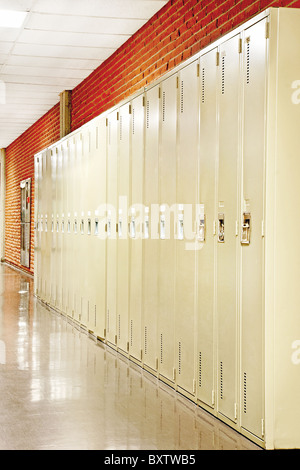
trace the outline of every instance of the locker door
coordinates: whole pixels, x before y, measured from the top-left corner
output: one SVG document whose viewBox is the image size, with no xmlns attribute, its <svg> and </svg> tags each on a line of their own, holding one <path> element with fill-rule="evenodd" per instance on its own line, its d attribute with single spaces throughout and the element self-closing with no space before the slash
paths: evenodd
<svg viewBox="0 0 300 470">
<path fill-rule="evenodd" d="M 195 218 L 195 208 L 197 200 L 198 149 L 199 135 L 199 83 L 197 62 L 194 62 L 180 71 L 179 82 L 180 104 L 178 114 L 178 133 L 177 178 L 177 196 L 178 212 L 177 216 L 176 265 L 175 322 L 176 339 L 175 344 L 175 353 L 177 369 L 177 383 L 180 388 L 192 395 L 195 393 L 195 299 L 196 253 L 194 246 L 195 240 L 194 224 Z"/>
<path fill-rule="evenodd" d="M 97 215 L 97 208 L 101 202 L 98 200 L 99 172 L 99 134 L 98 123 L 94 121 L 89 125 L 89 146 L 88 169 L 88 177 L 86 183 L 86 202 L 88 210 L 87 229 L 87 246 L 86 250 L 87 262 L 87 270 L 86 274 L 87 280 L 87 291 L 86 295 L 88 302 L 88 330 L 91 332 L 95 332 L 97 321 L 97 288 L 102 289 L 98 284 L 98 266 L 101 261 L 99 258 L 97 239 L 99 227 L 99 219 Z"/>
<path fill-rule="evenodd" d="M 140 95 L 132 101 L 132 116 L 131 139 L 132 144 L 131 155 L 131 206 L 136 210 L 136 217 L 139 217 L 140 223 L 135 220 L 135 236 L 130 238 L 130 292 L 129 349 L 130 355 L 137 360 L 141 361 L 142 341 L 142 299 L 143 245 L 141 219 L 143 215 L 142 207 L 143 197 L 144 150 L 144 132 L 145 110 L 143 103 L 144 95 Z M 146 221 L 147 226 L 146 230 L 148 235 L 149 221 Z"/>
<path fill-rule="evenodd" d="M 94 300 L 93 304 L 95 309 L 94 313 L 95 319 L 94 331 L 96 336 L 104 339 L 106 303 L 106 235 L 105 228 L 106 206 L 106 134 L 107 130 L 105 117 L 101 117 L 97 123 L 96 132 L 96 151 L 94 161 L 94 203 L 95 219 L 93 239 L 94 244 L 93 253 L 94 266 L 93 270 Z"/>
<path fill-rule="evenodd" d="M 51 217 L 52 196 L 51 193 L 51 153 L 48 149 L 45 154 L 45 181 L 43 189 L 45 194 L 45 205 L 44 226 L 45 248 L 45 270 L 44 274 L 45 292 L 45 302 L 49 303 L 51 296 L 51 278 L 50 274 L 51 250 L 51 244 L 52 240 L 51 236 L 51 232 L 49 229 Z"/>
<path fill-rule="evenodd" d="M 45 150 L 41 156 L 41 186 L 43 190 L 41 194 L 41 298 L 44 302 L 46 299 L 46 294 L 47 272 L 47 253 L 46 238 L 45 225 L 47 209 L 47 190 L 46 192 L 47 184 L 47 154 Z"/>
<path fill-rule="evenodd" d="M 90 128 L 84 128 L 81 133 L 82 147 L 81 172 L 81 183 L 82 187 L 81 198 L 80 239 L 81 263 L 81 267 L 80 271 L 81 275 L 80 300 L 80 322 L 84 327 L 88 327 L 89 307 L 89 300 L 88 296 L 89 292 L 89 283 L 90 275 L 89 271 L 90 249 L 91 225 L 90 194 L 89 163 L 91 143 Z"/>
<path fill-rule="evenodd" d="M 70 138 L 68 141 L 68 156 L 67 179 L 67 204 L 66 233 L 67 242 L 68 250 L 68 262 L 67 271 L 68 283 L 67 306 L 66 311 L 68 316 L 73 317 L 74 309 L 74 277 L 76 272 L 74 268 L 74 233 L 73 229 L 74 223 L 74 186 L 75 176 L 74 172 L 75 160 L 75 148 L 74 139 Z"/>
<path fill-rule="evenodd" d="M 35 158 L 35 241 L 34 272 L 34 289 L 35 295 L 40 296 L 40 287 L 41 265 L 41 233 L 40 229 L 41 201 L 41 154 L 38 154 Z"/>
<path fill-rule="evenodd" d="M 61 234 L 62 225 L 61 224 L 62 220 L 61 216 L 62 212 L 62 155 L 62 148 L 60 144 L 56 149 L 57 154 L 56 177 L 57 184 L 56 189 L 56 228 L 55 226 L 56 234 L 56 287 L 55 285 L 56 291 L 55 297 L 56 299 L 55 305 L 57 309 L 61 309 L 62 305 L 62 297 L 61 293 L 62 279 L 62 232 Z"/>
<path fill-rule="evenodd" d="M 74 222 L 73 226 L 74 236 L 74 245 L 76 256 L 73 260 L 74 264 L 74 293 L 73 298 L 74 312 L 73 317 L 78 323 L 81 318 L 81 294 L 82 270 L 84 254 L 83 243 L 83 238 L 82 231 L 84 234 L 84 215 L 82 218 L 82 200 L 84 192 L 82 177 L 83 145 L 82 136 L 81 132 L 74 135 L 73 140 L 75 154 L 74 156 L 75 160 L 74 165 L 75 170 L 74 183 Z M 81 224 L 83 219 L 83 225 Z"/>
<path fill-rule="evenodd" d="M 237 392 L 237 324 L 238 307 L 237 302 L 237 287 L 238 283 L 237 256 L 238 239 L 237 234 L 237 224 L 239 211 L 238 202 L 238 169 L 239 147 L 239 105 L 240 71 L 239 34 L 220 46 L 220 56 L 218 85 L 219 107 L 219 153 L 217 223 L 217 311 L 218 333 L 218 410 L 228 418 L 234 421 L 236 420 Z"/>
<path fill-rule="evenodd" d="M 65 315 L 67 311 L 68 299 L 68 290 L 69 286 L 68 267 L 68 257 L 69 253 L 67 227 L 68 199 L 68 163 L 69 159 L 68 142 L 64 141 L 62 144 L 62 196 L 61 219 L 61 223 L 62 253 L 61 260 L 62 266 L 61 293 L 62 299 L 61 306 L 61 310 Z"/>
<path fill-rule="evenodd" d="M 56 237 L 55 223 L 56 217 L 56 191 L 57 179 L 56 181 L 57 173 L 57 156 L 56 149 L 52 149 L 51 152 L 51 197 L 52 203 L 50 216 L 51 218 L 48 222 L 51 239 L 51 248 L 50 271 L 50 302 L 51 306 L 55 307 L 56 293 L 56 260 L 57 256 Z"/>
<path fill-rule="evenodd" d="M 118 133 L 119 147 L 118 180 L 118 202 L 117 221 L 118 233 L 117 237 L 118 241 L 117 278 L 117 343 L 119 348 L 127 352 L 128 346 L 129 305 L 129 246 L 130 248 L 128 233 L 128 207 L 130 207 L 130 131 L 131 127 L 130 102 L 120 107 L 119 114 L 119 129 Z"/>
<path fill-rule="evenodd" d="M 159 183 L 160 217 L 159 225 L 160 229 L 159 262 L 158 282 L 159 286 L 158 333 L 159 357 L 159 374 L 170 381 L 174 380 L 173 374 L 174 364 L 174 342 L 175 338 L 174 334 L 175 286 L 175 269 L 176 265 L 175 254 L 174 223 L 174 209 L 176 201 L 176 155 L 177 121 L 177 76 L 175 75 L 162 82 L 160 95 L 161 108 L 160 117 L 161 127 L 159 165 Z"/>
<path fill-rule="evenodd" d="M 217 49 L 215 49 L 200 58 L 200 125 L 199 184 L 199 209 L 197 217 L 197 235 L 200 249 L 197 253 L 198 296 L 197 309 L 197 329 L 198 333 L 197 340 L 197 369 L 198 373 L 197 382 L 197 397 L 208 406 L 214 407 L 215 369 L 215 335 L 214 331 L 215 321 L 215 239 L 214 230 L 216 195 L 216 170 L 218 146 L 217 141 L 217 101 L 216 97 L 217 85 L 217 69 L 216 65 Z"/>
<path fill-rule="evenodd" d="M 107 154 L 107 281 L 106 334 L 106 338 L 109 343 L 115 345 L 117 340 L 117 251 L 116 228 L 117 217 L 116 216 L 117 209 L 118 171 L 118 133 L 119 123 L 118 119 L 119 115 L 119 111 L 113 111 L 108 117 L 108 131 Z"/>
<path fill-rule="evenodd" d="M 156 370 L 157 348 L 157 322 L 158 300 L 158 257 L 159 253 L 158 222 L 159 195 L 158 190 L 159 126 L 159 87 L 155 86 L 147 92 L 146 97 L 145 149 L 144 172 L 144 201 L 145 211 L 149 211 L 150 222 L 149 235 L 149 239 L 144 239 L 143 252 L 143 360 L 144 364 L 153 370 Z"/>
<path fill-rule="evenodd" d="M 244 226 L 241 231 L 241 363 L 241 395 L 242 399 L 241 414 L 241 426 L 262 439 L 263 400 L 263 363 L 264 283 L 264 240 L 262 231 L 264 215 L 265 123 L 267 41 L 265 36 L 266 28 L 266 19 L 244 31 L 243 58 L 243 78 L 244 100 L 243 133 L 242 193 L 241 210 L 241 222 Z"/>
</svg>

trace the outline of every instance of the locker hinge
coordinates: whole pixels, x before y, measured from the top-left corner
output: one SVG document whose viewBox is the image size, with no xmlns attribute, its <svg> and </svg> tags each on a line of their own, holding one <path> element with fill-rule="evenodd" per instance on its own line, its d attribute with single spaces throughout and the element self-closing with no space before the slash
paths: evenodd
<svg viewBox="0 0 300 470">
<path fill-rule="evenodd" d="M 201 64 L 197 63 L 197 77 L 201 76 L 200 75 L 200 65 Z"/>
<path fill-rule="evenodd" d="M 216 66 L 219 66 L 220 62 L 220 53 L 218 52 L 216 52 Z"/>
<path fill-rule="evenodd" d="M 127 352 L 129 352 L 129 342 L 127 342 Z"/>
<path fill-rule="evenodd" d="M 140 358 L 142 362 L 143 356 L 143 351 L 141 348 L 140 353 Z"/>
<path fill-rule="evenodd" d="M 146 101 L 145 96 L 143 96 L 143 102 L 142 100 L 143 107 L 145 107 Z"/>
<path fill-rule="evenodd" d="M 117 335 L 115 335 L 115 345 L 117 345 Z"/>
<path fill-rule="evenodd" d="M 269 39 L 270 35 L 270 22 L 267 21 L 266 24 L 266 33 L 265 35 L 266 39 Z"/>
<path fill-rule="evenodd" d="M 130 103 L 129 108 L 129 114 L 132 114 L 132 106 Z"/>
<path fill-rule="evenodd" d="M 103 332 L 104 338 L 106 338 L 106 329 L 104 329 Z"/>
<path fill-rule="evenodd" d="M 237 403 L 235 403 L 234 406 L 234 417 L 236 421 L 237 419 L 237 413 L 238 415 L 237 407 Z"/>
<path fill-rule="evenodd" d="M 108 118 L 106 118 L 106 127 L 108 127 Z"/>
<path fill-rule="evenodd" d="M 242 53 L 242 38 L 240 38 L 239 41 L 238 52 L 241 53 Z"/>
<path fill-rule="evenodd" d="M 196 393 L 196 381 L 197 380 L 193 379 L 193 393 Z"/>
<path fill-rule="evenodd" d="M 176 378 L 176 370 L 177 369 L 173 368 L 173 379 L 175 382 Z"/>
<path fill-rule="evenodd" d="M 119 121 L 119 112 L 117 112 L 117 121 Z"/>
<path fill-rule="evenodd" d="M 177 78 L 176 83 L 176 87 L 179 88 L 179 76 L 175 77 Z"/>
<path fill-rule="evenodd" d="M 265 422 L 263 418 L 261 421 L 262 430 L 261 428 L 262 436 L 263 438 L 265 435 Z"/>
<path fill-rule="evenodd" d="M 158 97 L 160 100 L 161 96 L 161 87 L 158 87 Z"/>
<path fill-rule="evenodd" d="M 216 405 L 215 404 L 215 392 L 216 391 L 212 390 L 212 396 L 211 400 L 212 402 L 212 406 Z"/>
</svg>

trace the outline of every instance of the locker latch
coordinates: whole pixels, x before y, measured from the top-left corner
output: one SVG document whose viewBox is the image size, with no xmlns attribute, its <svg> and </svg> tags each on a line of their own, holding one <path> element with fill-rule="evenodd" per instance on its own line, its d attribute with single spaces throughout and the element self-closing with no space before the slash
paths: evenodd
<svg viewBox="0 0 300 470">
<path fill-rule="evenodd" d="M 249 245 L 250 243 L 251 219 L 251 214 L 247 212 L 244 212 L 243 215 L 242 225 L 241 240 L 241 244 L 244 245 Z"/>
<path fill-rule="evenodd" d="M 220 243 L 224 243 L 225 239 L 225 228 L 224 215 L 223 213 L 219 213 L 218 216 L 218 242 Z"/>
<path fill-rule="evenodd" d="M 200 242 L 204 242 L 205 240 L 205 214 L 200 214 L 198 220 L 198 241 Z"/>
</svg>

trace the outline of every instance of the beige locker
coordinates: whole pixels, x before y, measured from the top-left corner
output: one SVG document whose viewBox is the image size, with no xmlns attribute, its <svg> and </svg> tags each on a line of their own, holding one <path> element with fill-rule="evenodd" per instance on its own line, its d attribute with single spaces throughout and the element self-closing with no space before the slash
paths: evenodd
<svg viewBox="0 0 300 470">
<path fill-rule="evenodd" d="M 58 310 L 62 308 L 62 292 L 61 288 L 62 284 L 62 158 L 63 160 L 62 152 L 63 152 L 61 144 L 58 144 L 56 150 L 57 154 L 56 177 L 57 184 L 56 187 L 56 220 L 55 224 L 56 236 L 56 273 L 55 277 L 56 281 L 55 290 L 55 306 Z"/>
<path fill-rule="evenodd" d="M 159 245 L 158 286 L 158 319 L 157 323 L 158 333 L 157 339 L 159 354 L 158 360 L 160 377 L 170 382 L 174 382 L 174 351 L 175 329 L 174 321 L 175 303 L 175 271 L 176 267 L 174 230 L 176 214 L 175 206 L 176 198 L 176 146 L 177 124 L 177 75 L 174 75 L 161 83 L 160 90 L 160 129 L 159 174 L 159 190 L 160 212 L 159 229 L 160 241 Z"/>
<path fill-rule="evenodd" d="M 56 178 L 57 166 L 57 154 L 55 148 L 51 148 L 50 154 L 51 164 L 51 200 L 52 202 L 51 207 L 51 211 L 49 215 L 48 228 L 51 234 L 51 247 L 50 270 L 50 304 L 53 308 L 55 306 L 56 296 L 56 258 L 57 254 L 56 237 L 55 223 L 56 205 L 56 188 L 57 182 Z"/>
<path fill-rule="evenodd" d="M 217 104 L 217 48 L 201 56 L 199 65 L 200 87 L 200 138 L 199 161 L 199 183 L 197 221 L 197 240 L 199 244 L 197 255 L 197 365 L 197 399 L 213 408 L 215 404 L 215 364 L 216 360 L 215 341 L 215 278 L 216 274 L 215 265 L 216 258 L 215 253 L 216 249 L 214 224 L 216 219 L 216 169 L 218 153 Z"/>
<path fill-rule="evenodd" d="M 158 353 L 157 346 L 157 322 L 158 300 L 158 267 L 159 245 L 158 220 L 159 202 L 158 179 L 159 151 L 159 85 L 147 90 L 145 103 L 146 107 L 145 138 L 144 171 L 144 206 L 145 213 L 149 214 L 149 238 L 143 239 L 143 329 L 142 333 L 143 341 L 143 365 L 156 372 L 157 366 Z M 131 220 L 131 230 L 134 228 Z"/>
<path fill-rule="evenodd" d="M 81 280 L 80 291 L 80 324 L 84 327 L 88 328 L 89 308 L 89 260 L 91 255 L 90 250 L 91 224 L 91 212 L 89 204 L 90 200 L 89 196 L 90 190 L 89 169 L 91 133 L 90 128 L 84 127 L 81 133 L 82 148 L 81 171 L 81 200 L 80 211 L 81 215 L 80 220 L 80 235 L 79 239 L 80 245 L 80 255 L 81 263 L 80 276 Z"/>
<path fill-rule="evenodd" d="M 68 261 L 69 257 L 69 252 L 67 228 L 68 214 L 68 182 L 69 160 L 69 152 L 68 141 L 64 140 L 62 143 L 62 163 L 61 186 L 61 193 L 62 197 L 61 208 L 61 254 L 61 267 L 62 271 L 61 294 L 61 311 L 65 314 L 67 314 L 68 299 L 69 291 Z"/>
<path fill-rule="evenodd" d="M 69 317 L 73 318 L 74 312 L 74 278 L 76 274 L 74 255 L 75 248 L 74 241 L 74 233 L 73 229 L 74 225 L 74 213 L 75 205 L 74 207 L 75 200 L 74 196 L 75 168 L 75 143 L 73 137 L 67 140 L 68 155 L 67 176 L 67 201 L 66 228 L 65 226 L 68 252 L 67 255 L 67 270 L 68 286 L 67 297 L 66 312 Z"/>
<path fill-rule="evenodd" d="M 241 189 L 240 239 L 241 249 L 241 310 L 240 314 L 241 328 L 241 370 L 240 374 L 241 400 L 241 425 L 258 437 L 262 438 L 262 424 L 264 416 L 263 402 L 264 358 L 263 352 L 264 290 L 264 232 L 265 178 L 265 148 L 266 84 L 267 42 L 266 35 L 266 18 L 243 32 L 243 143 Z"/>
<path fill-rule="evenodd" d="M 117 342 L 117 230 L 116 232 L 117 225 L 118 187 L 118 142 L 119 120 L 119 110 L 114 110 L 107 118 L 108 131 L 107 152 L 107 239 L 107 264 L 106 268 L 107 276 L 107 294 L 106 317 L 106 339 L 110 344 L 115 346 Z"/>
<path fill-rule="evenodd" d="M 237 405 L 238 401 L 237 390 L 238 344 L 238 241 L 237 222 L 239 218 L 239 198 L 238 175 L 240 135 L 239 122 L 240 67 L 240 35 L 236 35 L 221 45 L 220 50 L 218 78 L 219 124 L 219 153 L 218 176 L 217 227 L 217 321 L 218 328 L 217 337 L 218 354 L 217 358 L 218 396 L 218 411 L 234 422 L 237 418 Z"/>
<path fill-rule="evenodd" d="M 96 193 L 94 210 L 95 208 L 94 246 L 94 257 L 95 269 L 94 284 L 95 306 L 95 326 L 94 331 L 97 337 L 104 338 L 105 323 L 106 315 L 105 316 L 106 308 L 106 237 L 105 226 L 106 204 L 106 167 L 107 163 L 106 156 L 106 151 L 107 129 L 105 117 L 101 117 L 97 122 L 95 171 L 95 189 Z"/>
<path fill-rule="evenodd" d="M 84 252 L 83 238 L 84 228 L 84 214 L 82 217 L 82 197 L 84 190 L 82 182 L 83 148 L 82 134 L 79 130 L 73 137 L 75 152 L 74 158 L 75 158 L 74 164 L 76 169 L 74 179 L 74 223 L 73 227 L 74 237 L 74 244 L 77 256 L 74 259 L 74 291 L 73 300 L 74 312 L 73 317 L 76 322 L 81 322 L 81 294 L 82 272 L 82 268 Z"/>
<path fill-rule="evenodd" d="M 119 349 L 127 353 L 129 348 L 129 282 L 130 276 L 129 269 L 130 245 L 128 233 L 128 209 L 131 205 L 130 196 L 130 166 L 131 144 L 131 104 L 127 103 L 119 108 L 118 151 L 118 190 L 117 213 L 117 251 L 118 255 L 117 260 L 117 344 Z"/>
<path fill-rule="evenodd" d="M 143 198 L 144 151 L 144 131 L 145 119 L 144 94 L 134 98 L 131 103 L 132 107 L 131 146 L 130 170 L 131 178 L 130 182 L 131 186 L 131 206 L 135 211 L 135 233 L 129 231 L 130 249 L 130 266 L 129 271 L 130 275 L 129 316 L 129 352 L 131 357 L 136 361 L 141 361 L 142 341 L 142 288 L 143 284 L 142 280 L 143 268 L 143 236 L 149 237 L 149 214 L 144 214 L 142 202 Z M 148 220 L 143 220 L 145 216 Z M 132 218 L 132 214 L 129 214 Z"/>
<path fill-rule="evenodd" d="M 35 244 L 34 267 L 34 292 L 37 297 L 40 297 L 40 293 L 41 285 L 40 286 L 41 278 L 41 264 L 42 260 L 41 249 L 41 190 L 41 182 L 42 184 L 41 175 L 41 171 L 42 161 L 41 154 L 37 154 L 35 157 L 35 220 Z"/>
<path fill-rule="evenodd" d="M 176 223 L 177 227 L 176 252 L 176 277 L 175 300 L 175 357 L 177 385 L 185 393 L 195 395 L 195 340 L 196 266 L 195 233 L 195 208 L 197 200 L 198 150 L 199 140 L 199 91 L 198 62 L 194 61 L 179 72 L 178 91 L 180 98 L 178 117 L 177 170 L 177 202 L 178 210 Z"/>
</svg>

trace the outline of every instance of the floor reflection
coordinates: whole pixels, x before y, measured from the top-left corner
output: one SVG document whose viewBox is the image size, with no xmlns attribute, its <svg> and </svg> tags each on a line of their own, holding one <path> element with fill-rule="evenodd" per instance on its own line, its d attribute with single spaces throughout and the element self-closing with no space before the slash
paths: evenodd
<svg viewBox="0 0 300 470">
<path fill-rule="evenodd" d="M 255 445 L 189 401 L 113 350 L 98 342 L 61 316 L 41 305 L 33 296 L 33 282 L 31 278 L 16 271 L 5 265 L 0 265 L 0 346 L 4 347 L 5 353 L 0 359 L 0 449 L 27 450 L 52 449 L 158 450 L 239 449 L 259 449 Z"/>
</svg>

